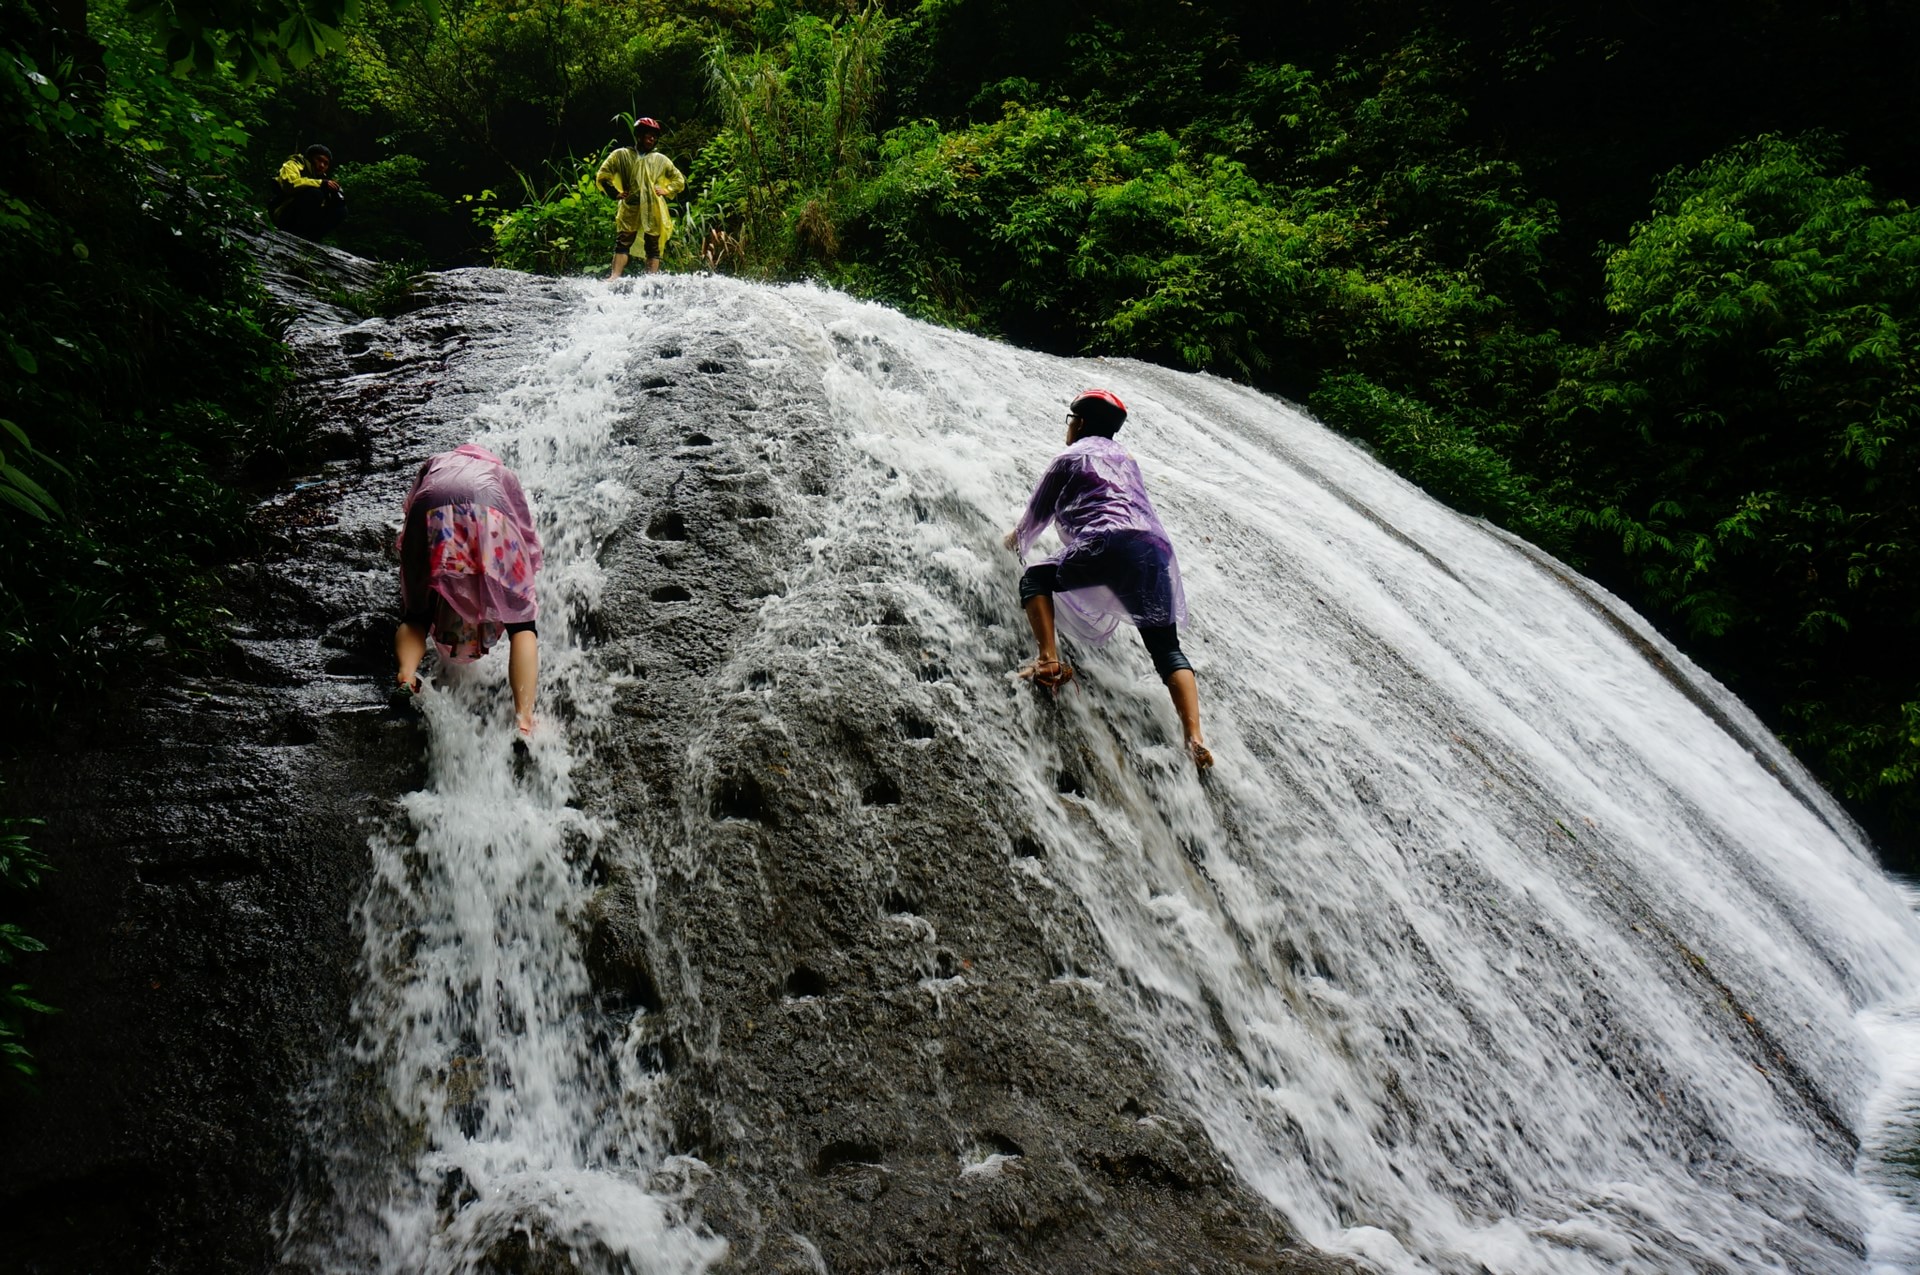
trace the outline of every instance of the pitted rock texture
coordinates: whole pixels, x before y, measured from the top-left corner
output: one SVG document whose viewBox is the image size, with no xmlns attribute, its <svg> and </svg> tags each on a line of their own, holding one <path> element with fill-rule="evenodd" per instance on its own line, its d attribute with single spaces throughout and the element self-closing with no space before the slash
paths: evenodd
<svg viewBox="0 0 1920 1275">
<path fill-rule="evenodd" d="M 1022 804 L 959 743 L 940 652 L 879 586 L 832 585 L 839 623 L 876 635 L 873 647 L 806 652 L 757 637 L 764 603 L 778 599 L 812 529 L 795 511 L 833 491 L 835 451 L 822 385 L 799 372 L 749 372 L 754 352 L 720 330 L 634 356 L 613 438 L 633 508 L 600 556 L 609 578 L 599 609 L 575 625 L 621 686 L 580 765 L 581 806 L 615 830 L 600 848 L 606 881 L 583 951 L 608 1027 L 644 1033 L 674 1151 L 656 1185 L 686 1192 L 704 1224 L 731 1241 L 727 1271 L 871 1273 L 1335 1272 L 1352 1268 L 1295 1245 L 1277 1215 L 1232 1175 L 1097 995 L 1100 944 L 1071 896 L 1047 882 L 1042 844 L 1022 822 Z M 261 556 L 231 570 L 235 642 L 220 673 L 150 688 L 15 771 L 16 795 L 50 819 L 41 839 L 61 866 L 24 921 L 58 950 L 41 990 L 67 1010 L 35 1042 L 47 1072 L 42 1098 L 5 1105 L 16 1154 L 0 1162 L 9 1270 L 231 1272 L 276 1269 L 273 1219 L 301 1159 L 299 1094 L 345 1035 L 360 949 L 348 913 L 365 886 L 368 836 L 423 779 L 420 729 L 383 707 L 396 592 L 391 541 L 402 493 L 422 457 L 462 441 L 474 414 L 574 304 L 572 286 L 485 270 L 436 277 L 420 311 L 366 323 L 311 302 L 293 331 L 306 370 L 301 395 L 333 459 L 260 507 Z M 594 1262 L 532 1243 L 493 1254 L 495 1271 L 580 1271 Z M 291 300 L 326 255 L 279 271 Z M 873 678 L 875 657 L 911 675 Z"/>
<path fill-rule="evenodd" d="M 694 1189 L 704 1221 L 733 1243 L 727 1270 L 746 1272 L 890 1272 L 1345 1271 L 1353 1268 L 1292 1244 L 1277 1216 L 1227 1171 L 1199 1126 L 1172 1105 L 1144 1057 L 1063 952 L 1100 950 L 1079 907 L 1032 870 L 1044 852 L 1016 813 L 1021 803 L 959 743 L 940 657 L 882 588 L 846 585 L 831 603 L 846 631 L 870 633 L 906 677 L 876 678 L 871 647 L 797 649 L 759 639 L 760 612 L 811 535 L 802 498 L 832 491 L 834 455 L 818 383 L 773 384 L 737 373 L 745 353 L 721 341 L 635 362 L 646 401 L 620 429 L 636 508 L 603 557 L 610 581 L 595 627 L 597 657 L 629 677 L 587 772 L 588 806 L 630 832 L 589 944 L 589 969 L 610 1012 L 642 1015 L 664 1069 L 676 1149 L 707 1164 Z"/>
</svg>

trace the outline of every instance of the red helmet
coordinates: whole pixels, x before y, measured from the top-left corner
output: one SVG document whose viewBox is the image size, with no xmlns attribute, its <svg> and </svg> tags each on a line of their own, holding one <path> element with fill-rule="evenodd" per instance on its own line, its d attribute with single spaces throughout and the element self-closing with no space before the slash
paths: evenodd
<svg viewBox="0 0 1920 1275">
<path fill-rule="evenodd" d="M 657 134 L 664 131 L 659 122 L 651 117 L 639 117 L 634 122 L 632 131 L 637 132 L 649 130 Z"/>
<path fill-rule="evenodd" d="M 1070 412 L 1104 431 L 1117 428 L 1126 418 L 1127 408 L 1120 398 L 1110 390 L 1099 388 L 1083 390 L 1070 403 Z"/>
</svg>

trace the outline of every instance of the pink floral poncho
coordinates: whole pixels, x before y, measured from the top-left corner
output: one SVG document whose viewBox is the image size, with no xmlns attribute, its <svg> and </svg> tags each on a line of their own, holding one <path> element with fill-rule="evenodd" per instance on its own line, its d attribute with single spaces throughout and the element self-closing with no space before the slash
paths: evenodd
<svg viewBox="0 0 1920 1275">
<path fill-rule="evenodd" d="M 1074 442 L 1052 460 L 1037 483 L 1015 532 L 1021 560 L 1050 523 L 1055 525 L 1064 548 L 1049 561 L 1057 566 L 1056 619 L 1063 633 L 1094 646 L 1106 642 L 1121 621 L 1143 628 L 1182 624 L 1188 612 L 1173 547 L 1148 498 L 1140 470 L 1130 454 L 1114 439 L 1091 435 Z"/>
<path fill-rule="evenodd" d="M 405 523 L 400 539 L 402 614 L 406 620 L 427 625 L 443 657 L 456 662 L 472 661 L 485 654 L 509 624 L 532 623 L 539 612 L 534 585 L 543 558 L 534 520 L 517 476 L 496 456 L 472 443 L 431 457 L 424 463 L 407 497 Z"/>
</svg>

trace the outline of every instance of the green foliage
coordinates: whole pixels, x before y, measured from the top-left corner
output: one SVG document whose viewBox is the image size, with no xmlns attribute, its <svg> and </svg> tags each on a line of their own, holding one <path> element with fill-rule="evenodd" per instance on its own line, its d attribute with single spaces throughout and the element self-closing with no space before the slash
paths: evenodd
<svg viewBox="0 0 1920 1275">
<path fill-rule="evenodd" d="M 463 165 L 484 156 L 509 180 L 530 182 L 570 151 L 591 149 L 611 134 L 606 122 L 615 110 L 632 107 L 635 86 L 679 86 L 673 96 L 683 101 L 694 97 L 699 30 L 678 15 L 655 13 L 636 23 L 633 6 L 613 0 L 478 0 L 432 8 L 397 0 L 368 0 L 364 20 L 348 40 L 344 57 L 315 69 L 331 96 L 382 121 L 383 130 L 409 139 L 420 155 L 437 165 Z M 648 107 L 632 113 L 660 115 L 665 108 Z"/>
<path fill-rule="evenodd" d="M 1799 695 L 1783 710 L 1789 726 L 1784 735 L 1800 755 L 1810 760 L 1840 796 L 1877 815 L 1882 828 L 1896 831 L 1920 825 L 1920 681 L 1871 666 L 1850 675 L 1826 674 L 1817 688 L 1820 693 Z"/>
<path fill-rule="evenodd" d="M 1281 33 L 1261 5 L 1114 3 L 1093 14 L 1060 0 L 939 0 L 902 11 L 801 3 L 642 10 L 618 42 L 583 8 L 577 24 L 501 0 L 441 16 L 379 9 L 339 67 L 391 114 L 502 161 L 492 189 L 521 187 L 520 207 L 480 201 L 498 263 L 563 274 L 598 269 L 611 217 L 577 162 L 542 194 L 530 179 L 623 68 L 649 68 L 647 111 L 676 114 L 666 146 L 694 183 L 669 264 L 711 263 L 769 277 L 813 275 L 940 321 L 1063 352 L 1113 352 L 1237 376 L 1301 399 L 1430 491 L 1566 555 L 1687 636 L 1691 650 L 1755 701 L 1839 790 L 1920 830 L 1901 655 L 1915 640 L 1912 572 L 1914 216 L 1806 142 L 1736 141 L 1752 112 L 1727 112 L 1722 141 L 1667 178 L 1650 215 L 1594 270 L 1592 239 L 1567 234 L 1632 206 L 1670 129 L 1610 130 L 1611 115 L 1659 109 L 1591 93 L 1621 65 L 1665 66 L 1669 52 L 1628 42 L 1606 11 L 1582 1 L 1537 21 L 1504 11 L 1444 13 L 1381 2 L 1301 6 Z M 548 121 L 544 156 L 505 139 L 508 105 Z M 1761 24 L 1792 46 L 1834 35 L 1774 14 Z M 1569 163 L 1554 129 L 1587 139 L 1594 162 Z M 1678 35 L 1712 44 L 1714 30 L 1685 20 Z M 1708 89 L 1677 88 L 1696 108 L 1710 106 Z M 1571 208 L 1546 187 L 1583 192 Z"/>
<path fill-rule="evenodd" d="M 0 500 L 25 513 L 44 522 L 63 515 L 58 503 L 44 487 L 15 465 L 7 463 L 5 450 L 0 450 Z M 36 451 L 23 430 L 10 420 L 0 419 L 0 429 L 15 449 L 16 456 L 23 461 L 37 461 L 64 476 L 70 477 L 64 466 Z M 31 373 L 37 370 L 37 365 L 23 364 L 20 370 Z"/>
<path fill-rule="evenodd" d="M 32 518 L 12 499 L 0 526 L 0 650 L 6 657 L 0 692 L 25 715 L 49 712 L 84 687 L 165 653 L 207 651 L 219 642 L 211 569 L 237 547 L 247 503 L 221 479 L 243 464 L 247 435 L 269 419 L 286 376 L 283 351 L 246 272 L 248 253 L 236 229 L 250 215 L 251 187 L 233 177 L 257 93 L 222 71 L 187 80 L 174 77 L 140 28 L 114 4 L 99 4 L 90 12 L 98 78 L 39 27 L 7 28 L 14 77 L 0 76 L 0 125 L 27 147 L 0 196 L 0 268 L 11 283 L 0 303 L 0 326 L 12 351 L 7 461 L 34 489 L 11 480 L 1 491 L 23 492 L 50 517 Z"/>
<path fill-rule="evenodd" d="M 826 263 L 838 258 L 842 205 L 868 172 L 876 143 L 872 117 L 879 100 L 886 49 L 902 24 L 872 5 L 858 13 L 822 18 L 801 14 L 790 19 L 776 48 L 741 52 L 718 40 L 707 51 L 704 67 L 722 125 L 701 159 L 719 174 L 708 186 L 695 215 L 710 225 L 730 224 L 749 263 L 763 268 L 783 262 Z"/>
<path fill-rule="evenodd" d="M 1883 836 L 1920 838 L 1920 691 L 1904 668 L 1920 627 L 1914 596 L 1916 219 L 1839 154 L 1903 166 L 1882 188 L 1916 189 L 1910 68 L 1920 49 L 1920 18 L 1895 5 L 1755 12 L 1736 46 L 1715 13 L 1664 14 L 1656 37 L 1597 0 L 1533 10 L 1306 0 L 1277 25 L 1266 4 L 952 0 L 857 9 L 841 0 L 726 0 L 689 7 L 615 0 L 336 0 L 241 13 L 221 1 L 154 8 L 193 79 L 177 79 L 118 7 L 96 9 L 100 54 L 38 34 L 0 62 L 6 122 L 62 180 L 0 179 L 0 262 L 47 304 L 0 303 L 1 358 L 27 387 L 0 450 L 10 569 L 0 624 L 8 650 L 61 651 L 68 670 L 161 635 L 170 649 L 211 641 L 202 579 L 222 555 L 219 439 L 269 467 L 297 450 L 299 425 L 274 415 L 272 334 L 231 278 L 230 181 L 327 132 L 353 203 L 341 244 L 394 261 L 463 259 L 477 230 L 498 264 L 565 275 L 606 263 L 613 211 L 591 183 L 598 160 L 638 113 L 667 121 L 663 147 L 692 181 L 666 258 L 773 277 L 815 276 L 934 319 L 1057 351 L 1126 354 L 1239 377 L 1299 399 L 1441 497 L 1549 546 L 1645 607 L 1766 715 Z M 368 314 L 407 304 L 407 266 L 394 266 L 377 289 L 339 299 Z M 165 371 L 197 360 L 258 373 L 177 383 Z M 1846 129 L 1822 141 L 1753 135 L 1809 121 Z M 141 215 L 94 216 L 123 186 L 143 192 Z M 267 99 L 245 81 L 312 59 Z M 131 555 L 143 518 L 182 532 Z M 139 161 L 186 175 L 199 203 Z M 159 494 L 112 502 L 135 477 Z M 250 142 L 263 100 L 275 136 Z"/>
<path fill-rule="evenodd" d="M 137 0 L 130 6 L 134 16 L 152 21 L 178 74 L 234 69 L 248 83 L 260 76 L 278 80 L 286 63 L 297 70 L 330 52 L 341 52 L 346 46 L 345 27 L 361 16 L 361 0 Z M 439 0 L 412 0 L 428 13 L 437 12 Z"/>
<path fill-rule="evenodd" d="M 1416 398 L 1385 389 L 1357 374 L 1342 374 L 1324 380 L 1309 405 L 1323 421 L 1370 444 L 1378 457 L 1398 472 L 1463 512 L 1489 518 L 1552 550 L 1563 549 L 1570 537 L 1564 514 L 1543 497 L 1536 482 L 1517 472 L 1507 455 L 1483 440 L 1492 430 L 1459 411 L 1443 412 Z"/>
<path fill-rule="evenodd" d="M 414 4 L 367 0 L 363 19 L 349 30 L 345 53 L 317 62 L 289 82 L 267 111 L 276 143 L 255 156 L 258 168 L 322 135 L 333 147 L 351 213 L 332 241 L 353 252 L 388 259 L 464 265 L 498 251 L 491 238 L 494 223 L 516 206 L 526 212 L 506 227 L 513 244 L 502 259 L 568 273 L 610 253 L 611 230 L 602 225 L 590 236 L 553 224 L 592 207 L 538 210 L 540 205 L 566 200 L 583 164 L 592 169 L 610 146 L 628 144 L 630 130 L 612 119 L 650 113 L 668 119 L 666 150 L 680 159 L 712 133 L 712 124 L 675 114 L 696 109 L 704 93 L 700 58 L 713 30 L 705 21 L 659 4 L 635 6 L 610 0 L 477 0 L 430 9 Z M 476 218 L 474 192 L 488 192 Z"/>
<path fill-rule="evenodd" d="M 1528 204 L 1476 162 L 1470 174 L 1416 173 L 1425 196 L 1406 211 L 1428 243 L 1414 248 L 1378 225 L 1387 198 L 1374 183 L 1289 190 L 1262 182 L 1239 160 L 1197 153 L 1169 135 L 1095 123 L 1064 108 L 1008 103 L 997 121 L 950 133 L 920 122 L 887 134 L 882 174 L 868 188 L 859 224 L 866 259 L 851 279 L 899 304 L 1053 347 L 1121 352 L 1272 381 L 1298 394 L 1311 391 L 1316 368 L 1341 363 L 1403 383 L 1437 382 L 1458 393 L 1478 384 L 1472 346 L 1498 337 L 1514 353 L 1526 344 L 1502 331 L 1516 320 L 1511 307 L 1486 286 L 1489 276 L 1528 274 L 1552 228 L 1551 212 Z"/>
<path fill-rule="evenodd" d="M 1787 683 L 1778 700 L 1792 740 L 1811 750 L 1849 796 L 1898 788 L 1911 809 L 1916 746 L 1900 703 L 1914 696 L 1900 666 L 1920 638 L 1911 582 L 1920 563 L 1920 328 L 1920 212 L 1878 197 L 1862 174 L 1832 174 L 1823 143 L 1764 137 L 1667 176 L 1649 218 L 1606 260 L 1607 307 L 1620 318 L 1619 330 L 1587 352 L 1549 404 L 1551 430 L 1580 481 L 1598 499 L 1576 515 L 1599 538 L 1594 553 L 1616 552 L 1630 564 L 1642 595 L 1673 614 L 1731 665 L 1769 667 Z M 1892 681 L 1860 685 L 1865 667 Z"/>
<path fill-rule="evenodd" d="M 474 200 L 475 218 L 487 227 L 492 235 L 495 261 L 500 266 L 537 273 L 564 275 L 596 272 L 604 267 L 612 254 L 614 204 L 604 196 L 595 183 L 596 166 L 581 169 L 571 184 L 557 184 L 542 195 L 527 189 L 527 200 L 517 208 L 498 208 L 493 191 L 484 192 Z"/>
<path fill-rule="evenodd" d="M 17 1078 L 31 1077 L 36 1070 L 25 1040 L 28 1016 L 57 1012 L 33 996 L 30 984 L 12 981 L 12 969 L 21 957 L 45 951 L 45 945 L 12 923 L 0 923 L 0 1071 L 10 1072 Z M 29 829 L 42 825 L 42 820 L 0 817 L 0 898 L 9 899 L 18 892 L 36 887 L 51 867 L 29 839 Z"/>
<path fill-rule="evenodd" d="M 402 153 L 379 159 L 340 162 L 333 175 L 350 194 L 351 214 L 329 238 L 335 246 L 363 257 L 394 262 L 418 261 L 425 257 L 443 219 L 450 213 L 450 201 L 438 192 L 428 180 L 428 163 L 418 156 Z"/>
</svg>

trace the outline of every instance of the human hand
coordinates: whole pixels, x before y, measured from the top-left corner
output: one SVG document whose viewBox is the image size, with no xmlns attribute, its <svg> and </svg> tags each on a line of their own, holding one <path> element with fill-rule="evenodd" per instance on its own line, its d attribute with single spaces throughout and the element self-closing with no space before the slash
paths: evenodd
<svg viewBox="0 0 1920 1275">
<path fill-rule="evenodd" d="M 656 184 L 654 187 L 654 192 L 661 197 L 667 197 L 670 193 L 669 188 L 664 184 Z"/>
<path fill-rule="evenodd" d="M 1017 550 L 1018 540 L 1018 532 L 1017 529 L 1006 533 L 1003 539 L 1003 546 L 1010 551 Z"/>
</svg>

